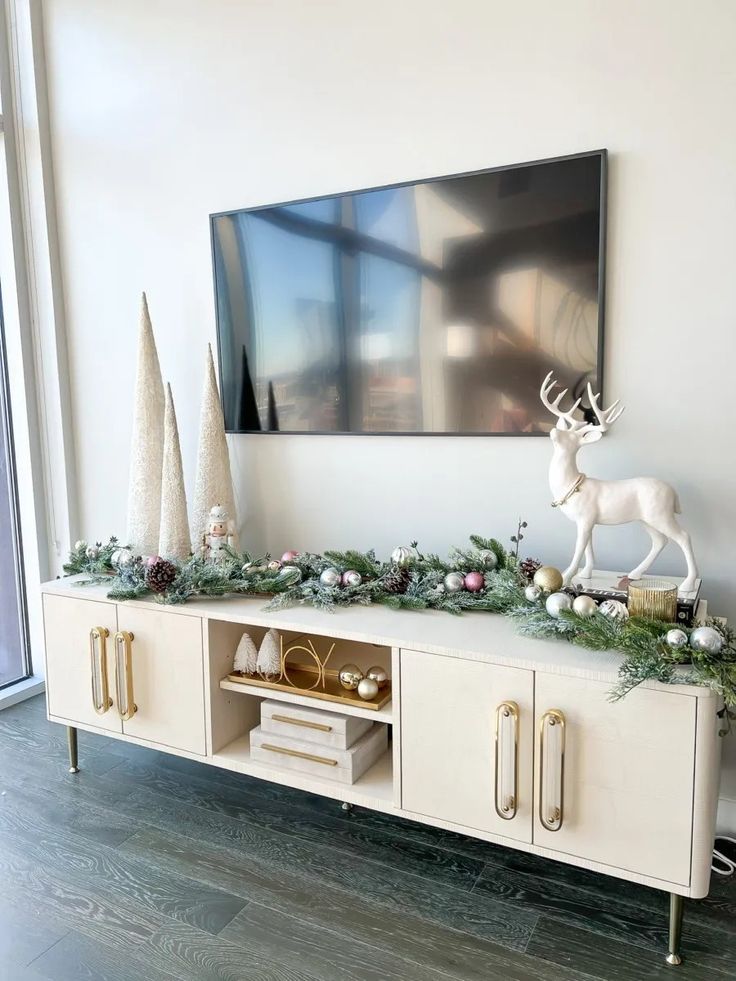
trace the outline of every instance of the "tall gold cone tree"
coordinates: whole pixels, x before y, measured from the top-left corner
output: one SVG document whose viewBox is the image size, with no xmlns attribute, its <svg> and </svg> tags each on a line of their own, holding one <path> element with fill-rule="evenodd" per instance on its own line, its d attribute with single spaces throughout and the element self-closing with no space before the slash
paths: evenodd
<svg viewBox="0 0 736 981">
<path fill-rule="evenodd" d="M 208 345 L 207 361 L 201 410 L 196 478 L 191 527 L 191 542 L 194 550 L 198 548 L 207 529 L 208 515 L 213 505 L 223 505 L 235 527 L 237 520 L 228 448 L 211 347 Z"/>
<path fill-rule="evenodd" d="M 137 373 L 134 400 L 134 413 L 129 480 L 127 540 L 133 549 L 143 555 L 156 554 L 159 542 L 164 423 L 164 391 L 159 361 L 145 292 L 142 297 L 138 349 Z"/>
<path fill-rule="evenodd" d="M 174 404 L 170 384 L 166 385 L 161 502 L 161 521 L 158 554 L 168 559 L 174 558 L 182 560 L 188 558 L 190 551 L 190 540 L 186 497 L 178 428 Z"/>
</svg>

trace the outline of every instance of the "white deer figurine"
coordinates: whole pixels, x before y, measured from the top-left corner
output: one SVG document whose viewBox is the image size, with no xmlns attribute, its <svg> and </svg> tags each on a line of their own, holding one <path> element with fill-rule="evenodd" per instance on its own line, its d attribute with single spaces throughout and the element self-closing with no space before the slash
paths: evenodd
<svg viewBox="0 0 736 981">
<path fill-rule="evenodd" d="M 571 563 L 563 574 L 564 585 L 568 585 L 577 574 L 584 556 L 585 562 L 580 578 L 591 578 L 594 565 L 592 534 L 595 524 L 614 525 L 637 521 L 644 523 L 652 541 L 651 549 L 644 559 L 627 577 L 632 580 L 641 579 L 670 539 L 676 542 L 684 554 L 687 565 L 687 576 L 679 588 L 684 592 L 693 590 L 698 573 L 689 535 L 679 524 L 675 516 L 680 513 L 679 499 L 674 489 L 663 481 L 647 477 L 617 480 L 600 480 L 588 477 L 579 470 L 576 461 L 578 450 L 584 445 L 598 441 L 624 410 L 617 399 L 608 409 L 601 410 L 598 404 L 599 394 L 595 396 L 589 383 L 587 388 L 590 405 L 597 419 L 597 424 L 576 420 L 572 415 L 581 403 L 580 397 L 567 412 L 559 407 L 568 389 L 563 390 L 550 402 L 550 394 L 556 383 L 550 371 L 541 386 L 540 397 L 543 403 L 557 418 L 556 426 L 549 431 L 554 450 L 549 472 L 549 483 L 553 498 L 552 506 L 560 508 L 566 517 L 575 522 L 577 531 L 575 551 Z"/>
</svg>

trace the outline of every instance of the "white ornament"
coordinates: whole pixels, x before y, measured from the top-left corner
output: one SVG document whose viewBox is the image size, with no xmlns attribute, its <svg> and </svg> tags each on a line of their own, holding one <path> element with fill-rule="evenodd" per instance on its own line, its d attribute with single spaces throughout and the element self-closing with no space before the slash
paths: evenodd
<svg viewBox="0 0 736 981">
<path fill-rule="evenodd" d="M 117 568 L 123 568 L 128 565 L 129 565 L 132 560 L 132 554 L 130 550 L 126 548 L 118 548 L 111 554 L 111 564 Z"/>
<path fill-rule="evenodd" d="M 86 542 L 83 540 L 77 540 L 74 546 L 75 551 L 79 551 L 86 548 Z"/>
<path fill-rule="evenodd" d="M 689 641 L 691 648 L 697 651 L 714 655 L 721 651 L 723 644 L 723 637 L 716 629 L 708 626 L 700 626 L 691 631 Z"/>
<path fill-rule="evenodd" d="M 324 586 L 333 588 L 339 586 L 342 578 L 340 572 L 336 568 L 330 567 L 323 571 L 320 576 L 320 583 Z"/>
<path fill-rule="evenodd" d="M 263 638 L 257 657 L 257 672 L 264 680 L 275 681 L 281 677 L 281 658 L 280 635 L 275 629 L 270 629 Z"/>
<path fill-rule="evenodd" d="M 530 584 L 525 587 L 524 593 L 527 600 L 531 602 L 535 602 L 539 600 L 542 594 L 542 590 L 536 584 Z"/>
<path fill-rule="evenodd" d="M 371 678 L 365 677 L 359 681 L 357 691 L 360 698 L 367 701 L 372 700 L 378 694 L 379 688 L 377 681 Z"/>
<path fill-rule="evenodd" d="M 680 648 L 686 646 L 688 643 L 688 637 L 685 631 L 679 628 L 673 628 L 666 632 L 665 639 L 666 643 L 672 648 Z"/>
<path fill-rule="evenodd" d="M 255 644 L 251 637 L 248 633 L 244 633 L 239 643 L 234 657 L 233 672 L 240 672 L 247 675 L 252 675 L 256 673 L 257 669 L 258 652 Z"/>
<path fill-rule="evenodd" d="M 609 599 L 602 602 L 599 606 L 599 612 L 608 617 L 614 620 L 626 621 L 629 617 L 629 612 L 625 604 L 617 600 Z"/>
<path fill-rule="evenodd" d="M 464 588 L 464 576 L 458 572 L 449 572 L 444 579 L 444 585 L 447 592 L 452 593 L 460 591 Z"/>
<path fill-rule="evenodd" d="M 158 356 L 145 294 L 142 299 L 135 392 L 128 499 L 128 540 L 132 548 L 143 554 L 156 554 L 159 542 L 164 425 L 164 391 Z"/>
<path fill-rule="evenodd" d="M 624 410 L 617 400 L 608 409 L 601 409 L 598 404 L 600 394 L 594 395 L 590 383 L 587 387 L 589 403 L 598 422 L 588 423 L 574 418 L 573 414 L 581 403 L 580 397 L 567 412 L 559 408 L 566 389 L 550 401 L 550 393 L 556 384 L 550 371 L 541 387 L 540 394 L 542 402 L 557 418 L 556 426 L 550 431 L 553 447 L 553 455 L 549 470 L 549 483 L 553 498 L 553 507 L 559 507 L 565 515 L 576 524 L 577 538 L 573 559 L 563 575 L 564 584 L 568 585 L 577 574 L 582 578 L 591 578 L 594 565 L 592 534 L 595 524 L 616 525 L 639 520 L 645 525 L 652 542 L 651 549 L 642 562 L 627 577 L 633 580 L 641 579 L 669 540 L 675 541 L 683 552 L 687 565 L 687 576 L 679 588 L 684 591 L 693 591 L 698 572 L 689 535 L 679 524 L 675 516 L 680 513 L 679 499 L 674 489 L 659 479 L 642 477 L 623 480 L 600 480 L 587 477 L 577 469 L 576 457 L 580 447 L 598 441 Z"/>
<path fill-rule="evenodd" d="M 593 598 L 587 595 L 579 595 L 573 600 L 572 609 L 578 616 L 587 617 L 592 616 L 597 610 L 597 603 Z"/>
<path fill-rule="evenodd" d="M 398 546 L 391 552 L 391 560 L 393 564 L 403 567 L 407 565 L 418 557 L 418 552 L 414 547 L 408 546 Z"/>
<path fill-rule="evenodd" d="M 563 611 L 571 609 L 572 605 L 571 597 L 567 593 L 561 592 L 556 592 L 549 595 L 544 603 L 548 614 L 557 619 Z"/>
<path fill-rule="evenodd" d="M 185 487 L 177 421 L 170 384 L 166 385 L 161 502 L 161 520 L 158 553 L 168 559 L 187 559 L 191 553 Z"/>
<path fill-rule="evenodd" d="M 191 530 L 193 547 L 198 546 L 206 532 L 210 510 L 215 502 L 221 505 L 227 512 L 232 523 L 230 531 L 233 546 L 237 551 L 236 512 L 228 449 L 211 348 L 208 346 L 207 361 L 200 419 L 199 442 Z"/>
</svg>

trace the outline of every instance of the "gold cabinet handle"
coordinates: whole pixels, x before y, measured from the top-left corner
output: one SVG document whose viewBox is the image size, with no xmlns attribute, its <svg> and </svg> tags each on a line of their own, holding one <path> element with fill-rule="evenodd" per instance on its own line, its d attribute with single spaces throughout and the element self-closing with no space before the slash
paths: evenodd
<svg viewBox="0 0 736 981">
<path fill-rule="evenodd" d="M 109 636 L 109 630 L 104 627 L 91 627 L 89 638 L 90 650 L 91 688 L 93 707 L 98 715 L 104 715 L 114 703 L 109 694 L 108 669 L 106 647 L 106 641 Z"/>
<path fill-rule="evenodd" d="M 268 751 L 280 754 L 298 758 L 330 766 L 337 766 L 339 761 L 299 751 L 276 746 L 274 745 L 263 743 L 260 748 Z"/>
<path fill-rule="evenodd" d="M 308 728 L 328 733 L 332 731 L 331 725 L 304 720 L 280 714 L 273 714 L 271 717 L 274 721 Z"/>
<path fill-rule="evenodd" d="M 134 701 L 133 682 L 132 650 L 131 646 L 134 638 L 134 634 L 124 631 L 117 631 L 114 638 L 115 652 L 115 667 L 117 702 L 119 715 L 123 721 L 129 721 L 137 711 L 137 707 Z"/>
<path fill-rule="evenodd" d="M 518 806 L 519 761 L 518 746 L 519 708 L 514 701 L 506 701 L 497 706 L 495 724 L 495 760 L 494 783 L 495 811 L 504 820 L 511 820 L 517 815 Z M 513 783 L 510 792 L 504 786 L 505 768 L 503 764 L 505 756 L 504 751 L 509 728 L 512 730 L 513 746 Z"/>
<path fill-rule="evenodd" d="M 563 713 L 557 709 L 550 709 L 542 715 L 540 723 L 539 789 L 539 819 L 544 828 L 553 832 L 559 831 L 563 825 L 564 813 L 565 748 L 566 722 Z M 547 802 L 545 790 L 545 768 L 546 736 L 549 731 L 557 731 L 559 744 L 559 801 L 551 804 Z"/>
</svg>

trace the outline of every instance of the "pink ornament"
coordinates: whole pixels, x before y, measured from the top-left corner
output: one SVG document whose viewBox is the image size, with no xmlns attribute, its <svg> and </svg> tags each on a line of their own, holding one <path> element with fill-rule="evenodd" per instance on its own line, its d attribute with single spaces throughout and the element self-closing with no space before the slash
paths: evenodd
<svg viewBox="0 0 736 981">
<path fill-rule="evenodd" d="M 281 558 L 281 562 L 285 564 L 291 563 L 297 559 L 299 555 L 299 552 L 294 550 L 289 550 L 284 552 Z"/>
<path fill-rule="evenodd" d="M 465 575 L 464 580 L 464 585 L 467 590 L 471 592 L 479 592 L 484 588 L 485 584 L 484 574 L 474 571 Z"/>
<path fill-rule="evenodd" d="M 145 562 L 146 566 L 150 567 L 156 563 L 162 561 L 161 557 L 156 555 L 146 557 Z"/>
</svg>

